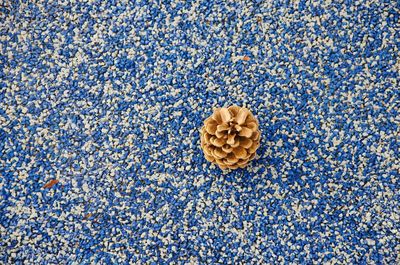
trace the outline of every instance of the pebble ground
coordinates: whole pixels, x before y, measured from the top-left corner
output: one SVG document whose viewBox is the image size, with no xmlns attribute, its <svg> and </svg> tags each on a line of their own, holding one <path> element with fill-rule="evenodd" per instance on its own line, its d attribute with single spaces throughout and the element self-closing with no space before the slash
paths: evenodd
<svg viewBox="0 0 400 265">
<path fill-rule="evenodd" d="M 7 264 L 382 264 L 400 264 L 400 51 L 400 5 L 396 0 L 338 1 L 125 1 L 107 0 L 5 1 L 0 7 L 0 264 Z M 263 136 L 258 156 L 247 169 L 224 172 L 204 160 L 199 144 L 199 128 L 215 106 L 246 105 L 258 118 Z"/>
</svg>

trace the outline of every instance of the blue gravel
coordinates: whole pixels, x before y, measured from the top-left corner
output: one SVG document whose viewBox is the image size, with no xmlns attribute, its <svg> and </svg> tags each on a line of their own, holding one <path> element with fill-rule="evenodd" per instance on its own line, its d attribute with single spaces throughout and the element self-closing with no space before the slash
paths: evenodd
<svg viewBox="0 0 400 265">
<path fill-rule="evenodd" d="M 209 1 L 111 1 L 40 1 L 6 1 L 0 8 L 0 264 L 184 264 L 254 264 L 258 263 L 309 264 L 400 264 L 400 36 L 400 4 L 395 0 L 355 1 Z M 223 171 L 205 161 L 199 146 L 199 129 L 214 107 L 233 105 L 247 106 L 259 120 L 263 138 L 257 157 L 245 170 Z"/>
</svg>

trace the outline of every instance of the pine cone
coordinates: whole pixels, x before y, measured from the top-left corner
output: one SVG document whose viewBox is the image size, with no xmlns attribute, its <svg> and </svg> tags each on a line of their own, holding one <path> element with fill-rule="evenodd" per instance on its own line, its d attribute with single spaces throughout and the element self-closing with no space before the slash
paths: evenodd
<svg viewBox="0 0 400 265">
<path fill-rule="evenodd" d="M 206 159 L 211 162 L 216 164 L 222 169 L 236 169 L 239 167 L 243 168 L 255 157 L 256 151 L 260 144 L 260 132 L 258 128 L 258 121 L 247 108 L 235 106 L 231 106 L 228 108 L 217 108 L 211 116 L 204 121 L 204 125 L 201 130 L 201 145 Z"/>
</svg>

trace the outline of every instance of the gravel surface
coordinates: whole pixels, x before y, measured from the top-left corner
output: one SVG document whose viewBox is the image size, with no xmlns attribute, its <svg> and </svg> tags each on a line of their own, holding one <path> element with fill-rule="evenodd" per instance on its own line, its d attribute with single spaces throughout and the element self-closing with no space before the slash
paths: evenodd
<svg viewBox="0 0 400 265">
<path fill-rule="evenodd" d="M 400 21 L 400 9 L 397 1 L 242 1 L 121 1 L 111 0 L 65 1 L 4 1 L 0 8 L 0 264 L 334 264 L 400 264 L 400 258 Z M 244 170 L 223 171 L 206 161 L 200 147 L 199 129 L 214 107 L 234 105 L 247 106 L 259 121 L 262 136 L 256 159 Z"/>
</svg>

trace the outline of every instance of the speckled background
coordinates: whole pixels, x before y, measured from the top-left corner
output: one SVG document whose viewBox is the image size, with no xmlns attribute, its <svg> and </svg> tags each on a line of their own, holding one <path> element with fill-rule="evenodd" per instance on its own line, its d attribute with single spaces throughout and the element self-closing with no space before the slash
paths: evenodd
<svg viewBox="0 0 400 265">
<path fill-rule="evenodd" d="M 399 85 L 400 51 L 399 1 L 389 1 L 174 1 L 14 1 L 4 0 L 0 7 L 0 263 L 5 264 L 234 264 L 400 264 L 400 115 L 400 94 Z M 199 128 L 215 107 L 232 105 L 248 106 L 259 120 L 263 138 L 257 157 L 246 169 L 224 172 L 206 161 L 199 146 Z"/>
</svg>

